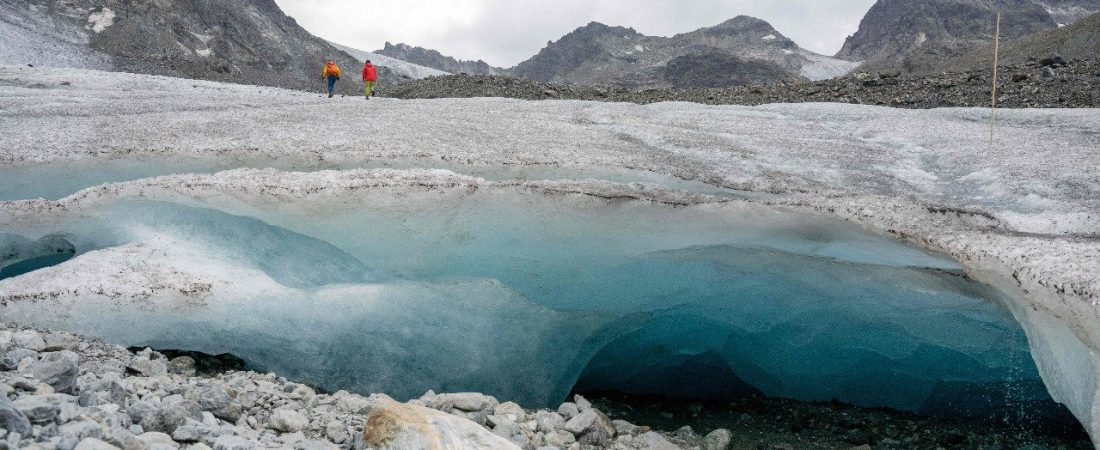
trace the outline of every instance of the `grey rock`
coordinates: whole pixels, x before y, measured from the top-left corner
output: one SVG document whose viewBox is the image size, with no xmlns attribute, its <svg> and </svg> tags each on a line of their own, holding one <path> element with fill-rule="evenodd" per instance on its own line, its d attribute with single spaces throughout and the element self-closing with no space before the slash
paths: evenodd
<svg viewBox="0 0 1100 450">
<path fill-rule="evenodd" d="M 82 440 L 75 446 L 75 450 L 116 450 L 120 448 L 99 439 L 93 438 L 87 438 Z"/>
<path fill-rule="evenodd" d="M 170 360 L 168 364 L 168 372 L 172 374 L 178 374 L 182 376 L 190 377 L 195 376 L 196 372 L 194 359 L 188 356 L 180 356 Z"/>
<path fill-rule="evenodd" d="M 143 400 L 138 400 L 131 403 L 127 409 L 128 413 L 134 422 L 141 425 L 146 430 L 158 430 L 162 429 L 161 423 L 157 407 Z"/>
<path fill-rule="evenodd" d="M 76 350 L 79 342 L 76 336 L 66 333 L 49 333 L 44 336 L 45 346 L 43 351 L 47 351 Z"/>
<path fill-rule="evenodd" d="M 14 344 L 14 333 L 4 330 L 0 330 L 0 354 L 6 353 Z"/>
<path fill-rule="evenodd" d="M 1050 79 L 1056 77 L 1056 73 L 1054 69 L 1053 68 L 1048 66 L 1043 68 L 1041 74 L 1042 78 L 1046 79 Z"/>
<path fill-rule="evenodd" d="M 170 434 L 177 428 L 187 423 L 188 419 L 196 421 L 202 421 L 202 411 L 197 402 L 186 400 L 171 402 L 165 402 L 157 412 L 159 419 L 159 427 L 147 427 L 144 421 L 140 424 L 148 430 L 155 431 L 159 431 Z"/>
<path fill-rule="evenodd" d="M 573 434 L 581 444 L 590 445 L 603 445 L 610 441 L 615 435 L 615 430 L 610 421 L 604 414 L 594 409 L 588 409 L 578 414 L 568 421 L 566 423 L 563 428 Z"/>
<path fill-rule="evenodd" d="M 615 429 L 617 435 L 631 435 L 637 432 L 643 428 L 624 420 L 613 420 L 612 425 Z"/>
<path fill-rule="evenodd" d="M 151 449 L 159 447 L 164 448 L 179 448 L 179 444 L 174 441 L 172 437 L 164 433 L 156 432 L 146 432 L 136 437 Z"/>
<path fill-rule="evenodd" d="M 70 403 L 75 403 L 75 398 L 71 396 L 63 394 L 51 394 L 47 395 L 39 395 L 24 397 L 19 399 L 14 402 L 16 408 L 33 423 L 46 423 L 54 420 L 61 412 L 63 404 Z"/>
<path fill-rule="evenodd" d="M 65 436 L 71 436 L 75 437 L 74 445 L 81 440 L 90 437 L 99 439 L 103 439 L 103 430 L 98 423 L 93 420 L 82 420 L 73 422 L 67 423 L 59 427 L 58 433 Z"/>
<path fill-rule="evenodd" d="M 681 449 L 659 433 L 651 431 L 634 437 L 633 442 L 633 448 L 640 450 L 679 450 Z"/>
<path fill-rule="evenodd" d="M 128 368 L 142 375 L 142 376 L 151 377 L 167 374 L 167 366 L 162 360 L 156 359 L 151 359 L 142 357 L 138 357 L 131 361 Z"/>
<path fill-rule="evenodd" d="M 719 428 L 712 431 L 705 436 L 702 443 L 703 450 L 726 450 L 730 447 L 732 440 L 732 433 L 728 430 Z"/>
<path fill-rule="evenodd" d="M 76 379 L 78 372 L 79 355 L 71 351 L 64 351 L 42 353 L 40 360 L 29 366 L 29 370 L 39 380 L 49 385 L 57 392 L 71 394 L 76 393 Z"/>
<path fill-rule="evenodd" d="M 580 413 L 579 409 L 575 403 L 570 402 L 566 402 L 559 406 L 557 411 L 561 416 L 568 420 Z"/>
<path fill-rule="evenodd" d="M 592 408 L 592 404 L 586 399 L 580 395 L 574 395 L 574 402 L 577 407 L 579 412 L 582 412 Z"/>
<path fill-rule="evenodd" d="M 57 444 L 57 450 L 73 450 L 79 442 L 81 440 L 75 436 L 69 435 L 63 435 L 59 440 Z"/>
<path fill-rule="evenodd" d="M 545 443 L 548 445 L 560 448 L 566 448 L 576 442 L 575 436 L 567 431 L 563 430 L 558 430 L 553 432 L 545 434 L 544 439 Z"/>
<path fill-rule="evenodd" d="M 213 450 L 251 450 L 258 447 L 257 443 L 254 442 L 239 436 L 226 435 L 228 436 L 222 436 L 216 439 L 213 445 Z"/>
<path fill-rule="evenodd" d="M 34 330 L 23 330 L 14 333 L 13 340 L 14 346 L 28 349 L 40 352 L 46 348 L 46 344 L 40 333 Z"/>
<path fill-rule="evenodd" d="M 548 434 L 563 427 L 565 423 L 565 419 L 559 414 L 555 412 L 545 411 L 539 411 L 535 413 L 535 419 L 537 426 L 537 430 Z"/>
<path fill-rule="evenodd" d="M 482 411 L 496 407 L 499 403 L 495 398 L 481 393 L 455 393 L 438 395 L 435 400 L 436 404 L 440 404 L 442 407 L 432 408 L 446 411 L 447 407 L 467 412 Z"/>
<path fill-rule="evenodd" d="M 510 416 L 511 419 L 516 422 L 522 422 L 527 420 L 527 415 L 521 406 L 513 402 L 507 402 L 497 405 L 493 410 L 493 414 L 500 415 Z"/>
<path fill-rule="evenodd" d="M 203 411 L 208 411 L 212 413 L 217 417 L 229 421 L 234 422 L 239 418 L 240 414 L 239 408 L 230 408 L 232 399 L 224 386 L 220 384 L 210 383 L 199 388 L 197 392 L 197 401 Z"/>
<path fill-rule="evenodd" d="M 0 397 L 0 427 L 11 432 L 18 433 L 22 435 L 30 435 L 32 430 L 31 422 L 22 411 L 15 405 L 5 397 Z"/>
<path fill-rule="evenodd" d="M 268 421 L 270 427 L 281 432 L 288 433 L 298 432 L 305 428 L 309 423 L 308 419 L 305 415 L 298 411 L 289 409 L 278 409 L 273 411 Z"/>
<path fill-rule="evenodd" d="M 13 348 L 4 354 L 3 358 L 0 361 L 0 368 L 8 371 L 15 370 L 23 359 L 37 357 L 38 353 L 32 350 L 24 348 Z"/>
<path fill-rule="evenodd" d="M 676 436 L 680 438 L 686 440 L 693 439 L 697 436 L 691 426 L 683 426 L 676 431 Z"/>
</svg>

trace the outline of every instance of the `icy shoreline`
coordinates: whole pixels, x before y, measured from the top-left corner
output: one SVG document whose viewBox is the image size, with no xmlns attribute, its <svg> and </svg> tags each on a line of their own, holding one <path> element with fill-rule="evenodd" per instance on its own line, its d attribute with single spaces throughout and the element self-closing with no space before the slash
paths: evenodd
<svg viewBox="0 0 1100 450">
<path fill-rule="evenodd" d="M 276 205 L 288 199 L 322 199 L 333 189 L 418 189 L 501 186 L 522 187 L 548 193 L 630 199 L 677 205 L 733 201 L 771 205 L 835 217 L 950 255 L 973 277 L 1011 294 L 1010 309 L 1024 326 L 1044 378 L 1055 399 L 1066 403 L 1097 439 L 1100 422 L 1097 352 L 1100 348 L 1100 183 L 1097 177 L 1100 118 L 1093 110 L 1006 111 L 995 148 L 988 147 L 984 111 L 972 109 L 909 111 L 839 105 L 771 105 L 758 108 L 663 104 L 649 106 L 554 102 L 533 103 L 496 99 L 353 103 L 351 98 L 327 103 L 309 95 L 279 90 L 100 72 L 41 70 L 31 74 L 14 67 L 0 69 L 4 145 L 0 155 L 5 175 L 47 165 L 108 165 L 118 161 L 169 165 L 177 161 L 206 161 L 216 170 L 273 165 L 292 170 L 344 169 L 304 174 L 268 170 L 223 172 L 215 175 L 175 175 L 131 181 L 89 179 L 82 192 L 56 202 L 33 200 L 0 203 L 0 223 L 31 229 L 70 209 L 93 208 L 98 198 L 155 195 L 180 200 L 205 196 L 243 204 L 255 201 Z M 607 167 L 650 171 L 768 196 L 731 200 L 654 186 L 575 181 L 491 181 L 452 173 L 425 171 L 362 172 L 352 169 L 372 162 L 412 158 L 427 168 L 435 161 L 453 170 L 491 166 Z M 348 118 L 344 121 L 322 121 L 334 108 Z"/>
</svg>

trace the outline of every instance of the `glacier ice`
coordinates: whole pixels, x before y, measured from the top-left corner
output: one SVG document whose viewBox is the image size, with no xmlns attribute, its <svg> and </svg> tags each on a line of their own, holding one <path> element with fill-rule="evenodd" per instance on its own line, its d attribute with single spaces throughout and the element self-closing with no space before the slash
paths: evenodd
<svg viewBox="0 0 1100 450">
<path fill-rule="evenodd" d="M 559 401 L 580 381 L 590 387 L 644 388 L 675 396 L 701 382 L 668 372 L 681 386 L 642 386 L 622 374 L 645 373 L 674 361 L 706 370 L 768 395 L 813 400 L 838 399 L 858 404 L 945 413 L 944 396 L 967 404 L 967 393 L 1003 392 L 1006 382 L 1020 386 L 1013 401 L 1049 400 L 1028 350 L 1028 340 L 996 291 L 967 279 L 954 261 L 826 217 L 710 197 L 707 202 L 685 205 L 620 198 L 604 191 L 640 189 L 603 182 L 579 185 L 580 194 L 552 184 L 492 182 L 441 172 L 376 171 L 365 174 L 371 185 L 313 198 L 276 194 L 278 202 L 253 198 L 223 185 L 208 193 L 197 178 L 172 193 L 126 189 L 69 207 L 50 221 L 53 233 L 72 235 L 82 255 L 69 263 L 0 282 L 0 293 L 16 296 L 50 292 L 52 279 L 64 296 L 42 295 L 62 315 L 37 314 L 40 303 L 7 302 L 6 317 L 102 336 L 122 343 L 233 353 L 254 364 L 328 387 L 387 392 L 407 399 L 427 390 L 477 390 L 539 406 Z M 101 271 L 122 277 L 135 292 L 103 295 Z M 118 308 L 118 295 L 141 298 L 143 307 Z M 40 225 L 11 222 L 7 227 L 44 232 Z M 247 181 L 271 171 L 230 174 Z M 288 174 L 306 180 L 321 174 Z M 433 184 L 416 177 L 444 177 Z M 393 177 L 396 186 L 378 186 Z"/>
<path fill-rule="evenodd" d="M 569 318 L 520 320 L 527 313 L 511 315 L 503 324 L 571 323 L 585 344 L 564 343 L 572 357 L 546 350 L 559 365 L 521 389 L 562 392 L 600 361 L 594 356 L 641 343 L 626 339 L 664 326 L 641 302 L 635 312 L 569 310 L 569 305 L 590 306 L 545 283 L 647 261 L 636 257 L 686 249 L 769 250 L 881 267 L 933 267 L 993 285 L 1024 330 L 1044 384 L 1096 436 L 1100 436 L 1099 358 L 1100 325 L 1100 181 L 1097 176 L 1100 117 L 1092 109 L 1001 111 L 996 141 L 988 143 L 988 110 L 961 108 L 916 111 L 853 105 L 819 104 L 714 107 L 679 103 L 640 105 L 564 101 L 530 102 L 502 99 L 362 102 L 267 88 L 94 71 L 0 66 L 0 201 L 0 225 L 0 231 L 32 240 L 64 229 L 78 256 L 59 265 L 0 280 L 1 318 L 32 317 L 23 299 L 49 299 L 54 326 L 93 330 L 99 325 L 84 316 L 116 317 L 132 308 L 166 326 L 186 312 L 197 322 L 245 331 L 280 329 L 269 317 L 239 326 L 198 310 L 251 299 L 266 306 L 276 299 L 312 300 L 336 287 L 443 286 L 447 283 L 484 281 L 483 274 L 501 272 L 496 283 L 531 316 L 570 314 Z M 246 218 L 326 243 L 361 262 L 367 274 L 347 285 L 291 288 L 276 282 L 253 261 L 204 242 L 218 240 L 202 231 L 181 237 L 138 224 L 121 232 L 111 223 L 95 223 L 95 208 L 125 199 L 147 199 Z M 657 213 L 615 223 L 613 214 L 576 214 L 572 226 L 640 232 L 639 242 L 622 242 L 612 233 L 592 238 L 573 261 L 560 254 L 577 238 L 540 221 L 510 219 L 514 226 L 533 225 L 532 244 L 486 256 L 473 250 L 492 240 L 475 231 L 446 234 L 449 204 L 500 189 L 528 196 L 529 203 L 564 205 L 542 212 L 548 217 L 577 208 L 626 211 L 640 204 L 676 210 L 677 223 L 661 222 Z M 777 239 L 781 230 L 750 225 L 784 223 L 766 219 L 777 211 L 798 215 L 817 225 L 841 219 L 835 230 L 854 230 L 852 223 L 949 256 L 952 260 L 900 255 L 900 248 L 812 231 L 797 239 Z M 465 348 L 483 367 L 499 367 L 486 349 L 506 347 L 531 352 L 523 334 Z M 384 176 L 370 168 L 444 168 L 483 179 L 399 170 Z M 677 356 L 686 363 L 712 368 L 716 351 Z M 421 313 L 441 327 L 458 312 L 437 308 Z M 134 343 L 150 338 L 151 328 L 138 327 L 117 339 Z M 407 218 L 407 228 L 375 227 L 369 239 L 358 226 L 394 224 Z M 655 216 L 655 229 L 700 231 L 693 234 L 643 233 Z M 499 218 L 454 216 L 463 227 Z M 452 387 L 464 376 L 433 372 Z M 739 233 L 710 232 L 707 223 L 739 229 Z M 456 245 L 432 254 L 432 239 Z M 311 173 L 233 170 L 239 168 L 270 168 Z M 928 394 L 941 399 L 952 381 Z M 618 186 L 602 185 L 587 178 L 629 183 Z M 487 210 L 507 219 L 512 208 Z M 730 203 L 682 193 L 711 194 Z M 726 217 L 739 215 L 746 215 L 745 226 Z M 422 209 L 401 209 L 408 198 Z M 798 235 L 802 226 L 781 229 Z M 522 252 L 545 250 L 535 258 Z"/>
</svg>

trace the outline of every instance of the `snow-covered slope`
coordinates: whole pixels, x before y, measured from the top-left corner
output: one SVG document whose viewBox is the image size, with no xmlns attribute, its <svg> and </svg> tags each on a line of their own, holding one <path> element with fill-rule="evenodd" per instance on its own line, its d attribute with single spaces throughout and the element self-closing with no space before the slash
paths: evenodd
<svg viewBox="0 0 1100 450">
<path fill-rule="evenodd" d="M 362 62 L 370 60 L 376 65 L 383 67 L 387 67 L 394 71 L 399 77 L 410 79 L 421 79 L 433 76 L 449 75 L 446 72 L 414 64 L 387 56 L 360 50 L 334 43 L 332 44 Z"/>
<path fill-rule="evenodd" d="M 0 67 L 0 194 L 11 201 L 0 203 L 0 227 L 34 239 L 55 231 L 62 218 L 74 220 L 74 229 L 93 231 L 98 207 L 144 198 L 223 211 L 218 219 L 271 231 L 274 225 L 298 229 L 295 239 L 306 244 L 322 234 L 364 254 L 377 254 L 339 229 L 309 228 L 320 219 L 368 204 L 380 212 L 342 221 L 345 230 L 362 230 L 366 220 L 384 220 L 388 204 L 398 208 L 414 193 L 432 206 L 432 212 L 416 219 L 439 225 L 448 241 L 469 242 L 472 236 L 447 230 L 478 209 L 447 206 L 498 189 L 553 198 L 552 217 L 578 210 L 577 205 L 619 212 L 647 208 L 733 217 L 793 213 L 849 222 L 948 254 L 974 278 L 999 287 L 1025 331 L 1047 387 L 1096 435 L 1100 428 L 1100 376 L 1100 181 L 1097 177 L 1100 115 L 1093 110 L 1013 110 L 1000 113 L 996 142 L 988 143 L 988 112 L 981 109 L 906 110 L 834 104 L 709 107 L 695 104 L 636 105 L 562 101 L 530 102 L 501 99 L 451 99 L 428 101 L 329 99 L 292 91 L 116 73 Z M 146 303 L 149 292 L 171 292 L 182 311 L 218 303 L 207 289 L 249 296 L 237 304 L 254 305 L 258 294 L 202 267 L 236 241 L 227 238 L 200 249 L 164 244 L 146 227 L 96 235 L 101 246 L 122 234 L 143 238 L 122 246 L 88 252 L 54 268 L 0 281 L 0 305 L 28 320 L 48 320 L 34 308 L 51 308 L 50 324 L 95 329 L 94 319 L 65 309 L 93 295 L 108 312 Z M 298 268 L 342 254 L 322 246 L 301 244 L 325 257 L 306 260 L 228 256 L 214 258 L 266 289 L 299 295 L 331 280 L 307 280 Z M 536 325 L 572 319 L 516 301 L 504 302 L 514 308 L 475 323 L 479 330 L 540 314 L 547 318 Z M 409 287 L 349 293 L 327 285 L 322 291 L 336 299 L 429 296 Z M 463 287 L 465 301 L 487 298 L 498 286 L 476 284 Z M 406 230 L 385 241 L 401 245 L 437 237 Z M 837 240 L 811 229 L 803 237 L 824 249 Z M 291 174 L 274 170 L 191 175 L 243 167 L 274 168 L 308 172 Z M 456 172 L 399 170 L 363 176 L 360 168 L 447 169 Z M 85 277 L 84 268 L 102 267 L 107 278 Z M 427 306 L 423 317 L 393 316 L 419 323 L 433 321 Z M 262 275 L 240 262 L 268 265 Z M 238 250 L 255 253 L 278 247 L 258 246 Z M 509 343 L 534 349 L 525 336 Z M 150 255 L 142 265 L 125 255 Z M 635 228 L 653 221 L 622 221 Z M 427 291 L 446 292 L 438 284 Z M 270 227 L 248 217 L 262 217 Z"/>
</svg>

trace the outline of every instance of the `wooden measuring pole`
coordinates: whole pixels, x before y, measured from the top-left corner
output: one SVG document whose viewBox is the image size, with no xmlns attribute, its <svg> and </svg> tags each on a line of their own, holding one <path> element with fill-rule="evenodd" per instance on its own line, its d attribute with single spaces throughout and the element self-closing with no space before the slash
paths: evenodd
<svg viewBox="0 0 1100 450">
<path fill-rule="evenodd" d="M 1001 16 L 999 11 L 996 16 L 995 39 L 993 65 L 992 90 L 991 113 L 990 146 L 994 146 L 997 98 L 998 77 L 999 55 L 999 44 Z"/>
</svg>

